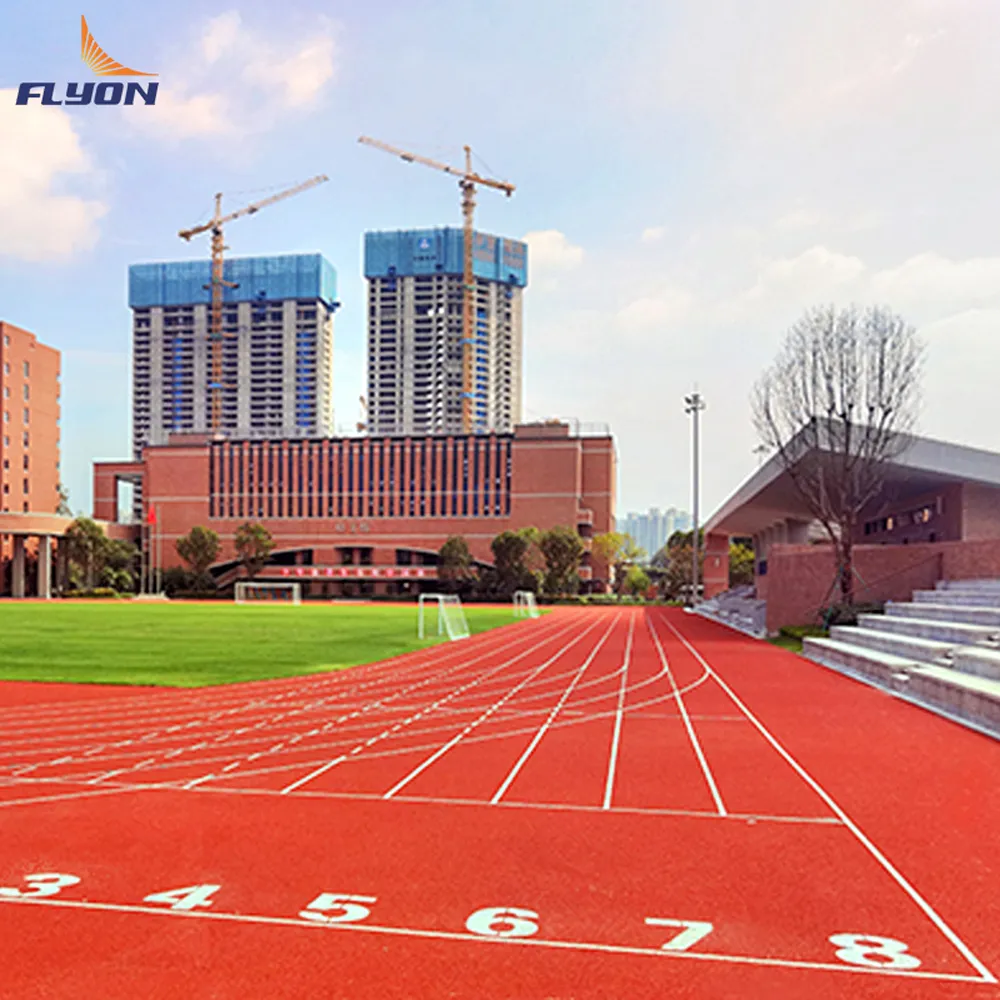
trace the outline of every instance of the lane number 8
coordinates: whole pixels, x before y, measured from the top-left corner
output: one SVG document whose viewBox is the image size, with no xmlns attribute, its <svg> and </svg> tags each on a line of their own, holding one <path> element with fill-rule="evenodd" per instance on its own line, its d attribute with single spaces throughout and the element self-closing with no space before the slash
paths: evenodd
<svg viewBox="0 0 1000 1000">
<path fill-rule="evenodd" d="M 830 936 L 829 941 L 838 948 L 835 955 L 846 963 L 873 968 L 905 970 L 915 969 L 921 965 L 920 960 L 907 951 L 907 944 L 896 939 L 866 934 L 841 933 Z"/>
</svg>

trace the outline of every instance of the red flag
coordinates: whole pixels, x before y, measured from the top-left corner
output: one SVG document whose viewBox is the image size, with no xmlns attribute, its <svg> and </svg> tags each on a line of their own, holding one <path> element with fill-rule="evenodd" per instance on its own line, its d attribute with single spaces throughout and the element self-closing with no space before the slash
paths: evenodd
<svg viewBox="0 0 1000 1000">
<path fill-rule="evenodd" d="M 152 525 L 157 524 L 155 508 L 153 504 L 150 504 L 149 506 L 147 518 L 147 524 Z"/>
</svg>

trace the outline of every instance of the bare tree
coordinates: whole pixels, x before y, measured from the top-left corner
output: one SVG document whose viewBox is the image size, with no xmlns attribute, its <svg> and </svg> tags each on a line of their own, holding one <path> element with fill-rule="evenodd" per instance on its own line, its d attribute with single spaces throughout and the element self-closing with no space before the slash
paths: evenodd
<svg viewBox="0 0 1000 1000">
<path fill-rule="evenodd" d="M 842 602 L 850 605 L 854 599 L 853 541 L 862 510 L 883 490 L 885 465 L 905 451 L 919 411 L 923 347 L 912 327 L 885 307 L 836 309 L 832 306 L 811 309 L 790 329 L 775 362 L 755 384 L 752 397 L 753 421 L 763 444 L 773 449 L 810 512 L 822 524 L 834 546 Z"/>
</svg>

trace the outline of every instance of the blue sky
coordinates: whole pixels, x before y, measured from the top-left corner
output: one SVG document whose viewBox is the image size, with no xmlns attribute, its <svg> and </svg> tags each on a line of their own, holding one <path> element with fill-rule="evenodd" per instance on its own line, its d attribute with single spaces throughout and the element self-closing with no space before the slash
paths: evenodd
<svg viewBox="0 0 1000 1000">
<path fill-rule="evenodd" d="M 992 49 L 1000 18 L 993 3 L 965 0 L 813 1 L 680 0 L 661 2 L 355 3 L 113 4 L 94 1 L 84 12 L 96 39 L 116 60 L 160 74 L 156 108 L 14 108 L 11 89 L 24 80 L 86 80 L 79 58 L 79 8 L 55 2 L 42 19 L 26 7 L 0 14 L 0 317 L 25 327 L 63 351 L 63 469 L 74 509 L 89 510 L 91 459 L 125 457 L 129 446 L 129 320 L 124 288 L 128 263 L 207 255 L 206 243 L 184 244 L 175 233 L 206 218 L 218 189 L 230 208 L 322 171 L 332 182 L 229 227 L 231 255 L 320 250 L 337 268 L 342 306 L 336 318 L 336 422 L 352 427 L 364 381 L 364 288 L 360 273 L 363 231 L 459 223 L 458 191 L 453 179 L 357 145 L 362 132 L 455 163 L 468 141 L 483 168 L 518 185 L 513 199 L 481 191 L 476 225 L 530 242 L 531 273 L 526 298 L 526 415 L 610 422 L 619 442 L 619 510 L 689 504 L 689 432 L 682 397 L 696 382 L 706 398 L 703 509 L 712 510 L 754 469 L 747 391 L 802 308 L 821 302 L 886 302 L 913 322 L 929 344 L 924 433 L 996 448 L 1000 259 L 996 239 L 1000 73 Z"/>
</svg>

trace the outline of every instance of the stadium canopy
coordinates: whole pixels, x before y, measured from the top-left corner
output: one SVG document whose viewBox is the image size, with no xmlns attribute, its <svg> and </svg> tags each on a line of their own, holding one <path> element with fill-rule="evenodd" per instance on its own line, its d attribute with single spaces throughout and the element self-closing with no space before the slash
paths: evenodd
<svg viewBox="0 0 1000 1000">
<path fill-rule="evenodd" d="M 1000 488 L 1000 454 L 917 436 L 907 436 L 903 451 L 885 466 L 882 500 L 895 500 L 930 492 L 949 484 L 974 483 Z M 732 537 L 752 536 L 767 529 L 776 522 L 786 520 L 813 521 L 813 516 L 795 488 L 779 454 L 774 454 L 731 495 L 708 520 L 704 528 L 705 534 L 720 534 Z M 829 452 L 815 447 L 812 451 L 829 459 Z M 794 453 L 794 441 L 789 450 Z"/>
</svg>

